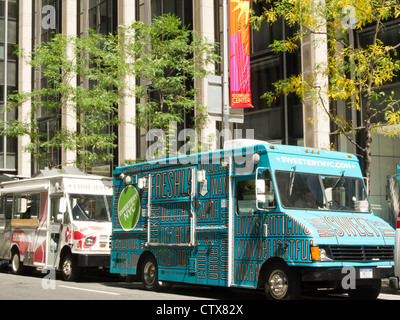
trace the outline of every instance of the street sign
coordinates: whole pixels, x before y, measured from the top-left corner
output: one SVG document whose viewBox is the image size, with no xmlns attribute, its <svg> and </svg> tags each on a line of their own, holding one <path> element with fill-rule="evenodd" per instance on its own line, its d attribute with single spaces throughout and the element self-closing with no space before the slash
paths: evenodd
<svg viewBox="0 0 400 320">
<path fill-rule="evenodd" d="M 222 121 L 222 110 L 223 106 L 222 97 L 223 82 L 221 76 L 209 75 L 207 78 L 208 85 L 207 88 L 207 111 L 210 118 L 217 121 Z M 244 110 L 241 108 L 234 108 L 236 109 L 229 108 L 229 122 L 240 123 L 244 123 Z"/>
</svg>

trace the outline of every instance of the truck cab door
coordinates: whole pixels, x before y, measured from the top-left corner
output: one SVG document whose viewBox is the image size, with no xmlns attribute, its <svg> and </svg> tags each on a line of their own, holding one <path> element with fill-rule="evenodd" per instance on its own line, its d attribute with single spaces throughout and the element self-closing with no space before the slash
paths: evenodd
<svg viewBox="0 0 400 320">
<path fill-rule="evenodd" d="M 47 256 L 47 265 L 54 267 L 57 261 L 57 258 L 60 252 L 61 242 L 61 237 L 63 230 L 63 226 L 62 224 L 63 220 L 63 216 L 66 210 L 65 202 L 65 198 L 59 197 L 51 197 L 50 212 L 50 222 L 48 235 Z"/>
<path fill-rule="evenodd" d="M 283 243 L 282 234 L 276 234 L 275 230 L 271 229 L 272 224 L 279 225 L 279 221 L 283 218 L 283 214 L 276 211 L 277 207 L 276 196 L 269 169 L 261 168 L 264 170 L 258 170 L 256 175 L 244 177 L 236 177 L 235 188 L 235 202 L 237 206 L 235 213 L 234 248 L 235 246 L 234 259 L 234 276 L 233 283 L 236 285 L 252 287 L 257 286 L 259 270 L 262 264 L 270 257 L 278 254 L 279 245 Z M 260 183 L 263 183 L 262 189 Z"/>
</svg>

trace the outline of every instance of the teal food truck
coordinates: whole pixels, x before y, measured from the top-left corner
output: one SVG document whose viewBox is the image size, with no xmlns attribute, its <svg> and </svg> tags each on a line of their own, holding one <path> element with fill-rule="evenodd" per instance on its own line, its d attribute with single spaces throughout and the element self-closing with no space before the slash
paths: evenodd
<svg viewBox="0 0 400 320">
<path fill-rule="evenodd" d="M 304 288 L 335 288 L 346 291 L 354 298 L 376 298 L 380 293 L 381 279 L 393 276 L 393 251 L 395 232 L 385 221 L 375 216 L 371 210 L 358 159 L 352 154 L 302 147 L 270 144 L 263 142 L 239 140 L 232 143 L 232 148 L 197 154 L 163 159 L 116 168 L 113 175 L 113 210 L 110 272 L 140 276 L 146 289 L 157 290 L 160 281 L 264 290 L 268 299 L 296 299 Z"/>
</svg>

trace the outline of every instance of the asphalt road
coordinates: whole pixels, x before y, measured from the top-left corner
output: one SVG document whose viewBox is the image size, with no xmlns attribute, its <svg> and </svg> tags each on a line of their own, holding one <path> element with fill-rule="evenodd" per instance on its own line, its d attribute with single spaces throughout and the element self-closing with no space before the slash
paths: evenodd
<svg viewBox="0 0 400 320">
<path fill-rule="evenodd" d="M 264 293 L 260 291 L 201 286 L 185 285 L 179 284 L 167 287 L 162 287 L 158 292 L 146 291 L 139 282 L 126 282 L 123 277 L 113 276 L 105 274 L 84 274 L 78 282 L 65 282 L 60 279 L 58 274 L 53 278 L 54 274 L 41 273 L 40 271 L 36 271 L 29 275 L 15 275 L 3 272 L 0 273 L 0 301 L 11 300 L 127 300 L 177 301 L 204 300 L 220 300 L 239 301 L 264 300 Z M 301 300 L 348 300 L 347 295 L 332 295 L 320 292 L 311 296 L 303 296 Z M 400 300 L 400 296 L 384 286 L 381 294 L 377 299 L 384 300 Z"/>
</svg>

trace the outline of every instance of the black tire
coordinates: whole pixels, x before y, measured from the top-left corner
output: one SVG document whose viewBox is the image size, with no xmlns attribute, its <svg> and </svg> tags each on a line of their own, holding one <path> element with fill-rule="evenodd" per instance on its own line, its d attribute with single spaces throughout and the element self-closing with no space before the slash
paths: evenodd
<svg viewBox="0 0 400 320">
<path fill-rule="evenodd" d="M 11 272 L 16 275 L 20 275 L 24 273 L 24 267 L 22 261 L 20 260 L 20 256 L 18 251 L 16 250 L 14 250 L 12 254 L 11 261 Z"/>
<path fill-rule="evenodd" d="M 381 279 L 375 279 L 371 284 L 367 285 L 356 283 L 356 289 L 347 291 L 349 296 L 351 300 L 376 300 L 380 293 L 381 289 Z"/>
<path fill-rule="evenodd" d="M 70 253 L 66 253 L 63 257 L 60 267 L 63 279 L 63 280 L 68 281 L 76 281 L 79 279 L 80 273 L 80 269 L 77 264 L 76 258 Z"/>
<path fill-rule="evenodd" d="M 144 261 L 142 265 L 141 275 L 142 277 L 142 281 L 143 285 L 146 290 L 156 291 L 159 289 L 158 274 L 158 268 L 157 263 L 154 257 L 150 256 L 149 255 Z"/>
<path fill-rule="evenodd" d="M 297 272 L 282 262 L 272 263 L 266 270 L 266 273 L 264 279 L 265 282 L 264 285 L 265 292 L 267 299 L 274 300 L 293 300 L 297 299 L 300 295 L 301 291 L 301 283 L 300 278 Z"/>
</svg>

